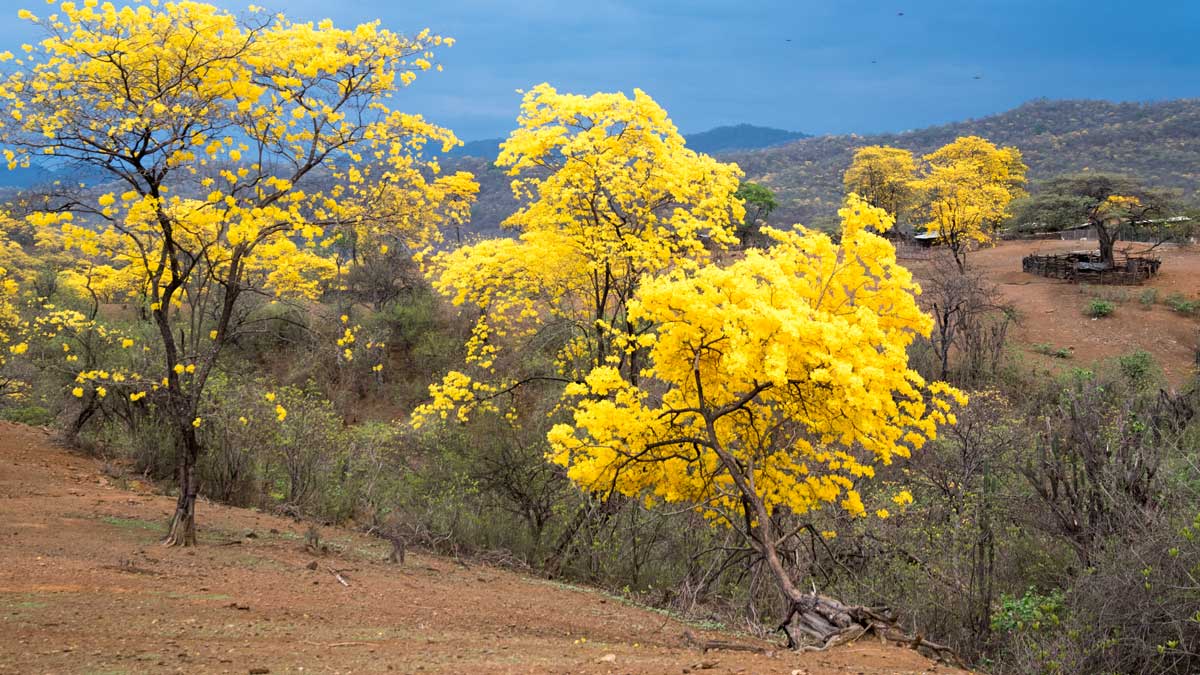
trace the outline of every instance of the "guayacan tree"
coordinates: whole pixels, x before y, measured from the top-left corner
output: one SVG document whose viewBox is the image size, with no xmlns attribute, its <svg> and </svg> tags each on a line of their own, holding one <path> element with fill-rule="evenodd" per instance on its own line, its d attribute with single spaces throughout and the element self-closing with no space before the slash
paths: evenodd
<svg viewBox="0 0 1200 675">
<path fill-rule="evenodd" d="M 1023 194 L 1021 187 L 1025 180 L 1026 167 L 1018 150 L 1012 147 L 999 148 L 985 139 L 973 136 L 959 138 L 923 158 L 924 162 L 920 175 L 912 184 L 919 195 L 920 210 L 926 231 L 937 235 L 949 247 L 960 270 L 965 272 L 966 254 L 972 242 L 990 242 L 995 227 L 1009 216 L 1008 207 L 1013 200 Z"/>
<path fill-rule="evenodd" d="M 453 42 L 425 31 L 407 38 L 371 23 L 340 30 L 330 23 L 295 23 L 253 7 L 240 17 L 210 5 L 188 2 L 115 7 L 111 4 L 61 2 L 56 13 L 42 19 L 23 9 L 19 16 L 43 29 L 45 38 L 19 58 L 3 54 L 10 67 L 0 83 L 6 113 L 0 121 L 0 138 L 9 167 L 27 166 L 32 156 L 89 168 L 109 179 L 95 188 L 59 191 L 26 217 L 38 230 L 59 232 L 62 247 L 111 261 L 96 273 L 123 285 L 154 326 L 161 358 L 152 371 L 81 373 L 76 395 L 93 386 L 143 403 L 149 391 L 169 417 L 177 444 L 179 496 L 166 543 L 187 546 L 196 543 L 194 511 L 202 393 L 224 347 L 237 335 L 244 300 L 253 296 L 315 298 L 349 261 L 335 259 L 347 241 L 374 242 L 398 238 L 420 247 L 441 222 L 463 218 L 476 186 L 469 175 L 436 176 L 436 165 L 418 159 L 428 144 L 448 149 L 458 142 L 451 132 L 393 108 L 393 95 L 432 67 L 433 49 Z"/>
<path fill-rule="evenodd" d="M 628 315 L 627 306 L 642 279 L 671 267 L 692 268 L 708 262 L 713 252 L 736 243 L 735 226 L 744 219 L 744 205 L 735 195 L 741 173 L 737 167 L 690 150 L 664 110 L 645 92 L 572 95 L 541 83 L 524 95 L 518 127 L 502 145 L 497 164 L 514 176 L 514 194 L 522 206 L 504 224 L 520 233 L 518 237 L 486 240 L 431 257 L 428 268 L 434 288 L 461 306 L 469 307 L 476 318 L 463 369 L 451 371 L 430 388 L 431 401 L 414 412 L 414 425 L 451 416 L 464 420 L 476 413 L 504 413 L 518 436 L 546 423 L 537 402 L 557 400 L 566 384 L 579 381 L 594 368 L 605 363 L 636 379 L 644 363 L 644 346 L 614 342 L 612 327 L 633 335 L 642 329 Z M 590 491 L 549 550 L 545 565 L 552 570 L 564 559 L 578 532 L 592 518 L 606 518 L 623 503 L 610 489 Z"/>
<path fill-rule="evenodd" d="M 427 267 L 435 288 L 458 305 L 469 306 L 479 312 L 467 348 L 466 369 L 451 372 L 431 388 L 432 401 L 415 412 L 418 425 L 431 416 L 468 415 L 477 407 L 495 408 L 499 397 L 528 382 L 550 382 L 560 386 L 577 381 L 597 366 L 610 364 L 634 379 L 641 368 L 643 351 L 614 341 L 614 327 L 627 335 L 641 330 L 626 309 L 642 279 L 666 268 L 692 269 L 709 261 L 712 250 L 736 243 L 734 232 L 746 209 L 736 196 L 741 170 L 689 149 L 665 112 L 648 94 L 636 89 L 632 99 L 618 92 L 584 96 L 562 93 L 543 83 L 524 94 L 518 127 L 502 145 L 497 164 L 514 176 L 513 190 L 522 205 L 504 224 L 520 233 L 518 237 L 490 239 L 432 256 Z M 549 358 L 534 358 L 537 350 L 547 350 Z"/>
<path fill-rule="evenodd" d="M 1086 223 L 1096 232 L 1101 260 L 1111 266 L 1114 262 L 1114 247 L 1122 229 L 1134 226 L 1143 221 L 1165 219 L 1173 212 L 1175 199 L 1169 191 L 1147 187 L 1132 177 L 1114 174 L 1085 172 L 1055 177 L 1040 184 L 1035 192 L 1021 204 L 1014 218 L 1022 223 L 1034 223 L 1051 230 L 1072 228 Z M 1170 239 L 1170 227 L 1161 227 L 1159 240 Z"/>
<path fill-rule="evenodd" d="M 914 184 L 916 163 L 911 151 L 888 146 L 865 146 L 856 150 L 851 164 L 843 175 L 843 183 L 847 193 L 856 193 L 869 203 L 883 209 L 895 219 L 903 219 L 914 205 L 917 194 Z"/>
<path fill-rule="evenodd" d="M 841 212 L 843 227 L 839 243 L 815 231 L 765 229 L 775 243 L 727 266 L 678 267 L 641 283 L 628 304 L 629 324 L 641 327 L 632 335 L 610 326 L 616 345 L 650 345 L 645 365 L 636 381 L 608 362 L 596 365 L 581 382 L 569 385 L 565 393 L 575 397 L 572 422 L 555 425 L 549 435 L 552 461 L 566 468 L 568 476 L 586 490 L 610 489 L 649 501 L 691 504 L 716 524 L 734 529 L 765 562 L 797 615 L 802 632 L 826 642 L 835 636 L 875 627 L 876 615 L 799 588 L 777 551 L 787 534 L 775 526 L 781 514 L 803 515 L 834 503 L 856 517 L 868 514 L 857 486 L 874 475 L 875 466 L 908 456 L 937 434 L 938 425 L 955 423 L 951 403 L 965 404 L 965 396 L 942 382 L 927 383 L 908 366 L 907 348 L 917 334 L 928 335 L 933 322 L 916 303 L 918 288 L 907 269 L 897 263 L 893 246 L 878 234 L 893 224 L 890 216 L 852 194 Z"/>
</svg>

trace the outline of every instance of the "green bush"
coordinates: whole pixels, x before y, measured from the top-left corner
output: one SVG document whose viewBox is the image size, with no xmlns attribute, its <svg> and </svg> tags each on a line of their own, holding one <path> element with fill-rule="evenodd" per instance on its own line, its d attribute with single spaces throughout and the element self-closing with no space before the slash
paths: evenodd
<svg viewBox="0 0 1200 675">
<path fill-rule="evenodd" d="M 1194 300 L 1190 300 L 1181 293 L 1171 293 L 1164 301 L 1173 311 L 1186 316 L 1194 316 L 1200 314 L 1200 299 Z"/>
<path fill-rule="evenodd" d="M 1153 355 L 1140 349 L 1125 355 L 1118 357 L 1117 362 L 1121 373 L 1132 382 L 1141 384 L 1156 373 L 1157 367 Z"/>
<path fill-rule="evenodd" d="M 0 409 L 0 419 L 32 426 L 48 426 L 54 422 L 54 414 L 45 408 L 37 405 L 26 405 Z"/>
<path fill-rule="evenodd" d="M 1143 309 L 1150 309 L 1158 302 L 1158 288 L 1145 288 L 1139 296 L 1139 303 L 1142 305 Z"/>
<path fill-rule="evenodd" d="M 1070 359 L 1073 355 L 1072 351 L 1068 348 L 1057 348 L 1047 343 L 1038 343 L 1033 346 L 1033 350 L 1037 353 L 1061 359 Z"/>
<path fill-rule="evenodd" d="M 1040 594 L 1030 587 L 1021 598 L 1002 593 L 1000 600 L 1000 607 L 991 615 L 991 627 L 993 631 L 1004 633 L 1047 630 L 1058 626 L 1061 622 L 1060 615 L 1063 611 L 1063 593 L 1057 589 L 1047 594 Z"/>
<path fill-rule="evenodd" d="M 1090 317 L 1095 318 L 1102 318 L 1112 315 L 1115 310 L 1114 304 L 1110 301 L 1098 298 L 1094 298 L 1089 303 L 1085 309 L 1085 314 Z"/>
</svg>

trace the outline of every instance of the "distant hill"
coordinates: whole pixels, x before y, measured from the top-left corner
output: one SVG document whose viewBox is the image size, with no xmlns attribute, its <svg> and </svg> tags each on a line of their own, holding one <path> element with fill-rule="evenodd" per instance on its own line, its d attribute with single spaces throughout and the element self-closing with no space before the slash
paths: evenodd
<svg viewBox="0 0 1200 675">
<path fill-rule="evenodd" d="M 478 158 L 493 159 L 499 155 L 499 145 L 505 140 L 501 138 L 492 138 L 471 141 L 467 141 L 461 146 L 455 148 L 445 155 L 448 157 L 454 158 L 471 157 Z"/>
<path fill-rule="evenodd" d="M 747 124 L 739 124 L 732 126 L 723 126 L 699 133 L 685 135 L 688 147 L 699 152 L 710 154 L 739 150 L 752 150 L 772 147 L 809 137 L 809 134 Z"/>
<path fill-rule="evenodd" d="M 919 154 L 928 153 L 962 135 L 980 135 L 998 144 L 1018 146 L 1030 168 L 1029 177 L 1032 182 L 1062 173 L 1086 170 L 1125 172 L 1139 177 L 1151 184 L 1181 189 L 1186 200 L 1200 203 L 1200 98 L 1151 103 L 1117 103 L 1087 100 L 1035 100 L 1005 113 L 907 132 L 866 136 L 852 135 L 810 137 L 758 150 L 716 151 L 722 160 L 738 162 L 750 181 L 762 182 L 775 190 L 781 204 L 770 220 L 781 224 L 800 223 L 815 225 L 832 221 L 842 197 L 841 177 L 857 147 L 874 144 L 886 144 L 907 148 Z M 456 168 L 474 171 L 482 183 L 481 195 L 473 213 L 472 229 L 481 233 L 494 232 L 502 220 L 515 209 L 507 177 L 484 160 L 470 159 L 455 163 Z"/>
<path fill-rule="evenodd" d="M 736 150 L 752 150 L 781 145 L 788 142 L 809 137 L 804 133 L 747 124 L 717 127 L 707 131 L 685 135 L 688 147 L 694 150 L 710 154 Z M 455 158 L 470 157 L 493 159 L 498 155 L 500 145 L 504 139 L 494 138 L 470 141 L 448 153 L 447 156 Z"/>
</svg>

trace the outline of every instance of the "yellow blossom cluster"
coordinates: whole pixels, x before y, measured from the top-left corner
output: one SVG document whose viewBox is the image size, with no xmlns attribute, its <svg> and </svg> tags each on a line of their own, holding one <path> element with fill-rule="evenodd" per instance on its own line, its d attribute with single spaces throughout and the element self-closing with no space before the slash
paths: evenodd
<svg viewBox="0 0 1200 675">
<path fill-rule="evenodd" d="M 166 407 L 194 456 L 202 391 L 223 346 L 237 334 L 246 298 L 264 296 L 295 303 L 316 300 L 339 285 L 349 269 L 379 251 L 419 252 L 441 240 L 443 228 L 463 224 L 479 186 L 469 173 L 444 175 L 435 157 L 460 143 L 451 131 L 395 108 L 401 93 L 424 72 L 439 70 L 433 53 L 454 43 L 425 29 L 407 36 L 383 29 L 378 21 L 342 29 L 331 22 L 295 22 L 254 7 L 242 16 L 203 2 L 135 1 L 121 7 L 109 2 L 53 0 L 45 17 L 22 11 L 19 18 L 37 25 L 44 37 L 17 56 L 0 55 L 8 63 L 0 79 L 0 141 L 8 168 L 28 167 L 32 158 L 48 155 L 95 169 L 106 177 L 102 193 L 62 185 L 62 200 L 30 204 L 22 225 L 32 229 L 44 250 L 70 255 L 71 263 L 60 278 L 62 286 L 93 303 L 130 302 L 161 343 L 157 373 L 124 399 L 165 386 L 174 405 Z M 111 380 L 85 378 L 76 384 L 84 397 L 116 392 Z M 90 357 L 73 351 L 64 357 L 83 373 L 97 371 L 100 364 L 76 363 Z"/>
<path fill-rule="evenodd" d="M 19 323 L 17 330 L 22 342 L 9 348 L 11 353 L 21 354 L 50 369 L 70 376 L 72 385 L 71 394 L 77 398 L 83 398 L 90 393 L 101 399 L 107 397 L 111 390 L 116 390 L 135 403 L 146 397 L 147 392 L 159 389 L 160 385 L 139 373 L 146 364 L 140 351 L 123 358 L 119 364 L 115 361 L 102 367 L 95 362 L 99 354 L 126 349 L 134 344 L 135 340 L 116 330 L 75 310 L 58 309 L 44 303 L 33 318 Z"/>
<path fill-rule="evenodd" d="M 930 332 L 932 321 L 916 304 L 919 289 L 908 270 L 897 263 L 893 246 L 879 234 L 893 224 L 888 214 L 851 194 L 843 210 L 840 242 L 816 231 L 764 229 L 775 243 L 728 265 L 676 269 L 642 283 L 629 307 L 630 318 L 653 326 L 648 361 L 636 385 L 612 366 L 599 366 L 566 392 L 577 397 L 571 424 L 557 424 L 549 434 L 552 461 L 567 468 L 569 477 L 587 490 L 615 490 L 665 501 L 694 503 L 709 516 L 730 522 L 741 509 L 740 495 L 749 488 L 771 509 L 785 508 L 801 514 L 833 502 L 857 517 L 867 513 L 856 484 L 874 475 L 874 466 L 905 457 L 936 436 L 938 425 L 955 423 L 950 404 L 966 402 L 963 394 L 941 382 L 928 383 L 908 366 L 907 349 L 916 335 Z M 900 507 L 912 498 L 904 491 L 895 498 Z"/>
<path fill-rule="evenodd" d="M 378 377 L 384 369 L 384 361 L 387 355 L 387 346 L 385 342 L 372 339 L 362 339 L 363 326 L 359 324 L 351 324 L 349 316 L 344 314 L 339 318 L 342 325 L 342 335 L 336 340 L 338 362 L 343 365 L 351 365 L 358 357 L 358 362 L 366 362 L 371 363 L 370 370 Z"/>
<path fill-rule="evenodd" d="M 431 388 L 432 402 L 414 414 L 418 425 L 425 416 L 489 405 L 490 397 L 533 375 L 575 379 L 611 359 L 628 364 L 627 352 L 613 343 L 606 326 L 622 323 L 626 316 L 626 305 L 643 276 L 673 267 L 692 269 L 709 261 L 711 252 L 735 242 L 734 226 L 744 218 L 744 204 L 735 197 L 741 170 L 689 149 L 664 110 L 640 89 L 631 98 L 619 92 L 584 96 L 562 93 L 543 83 L 525 93 L 517 128 L 503 144 L 496 164 L 513 175 L 512 191 L 522 206 L 504 224 L 520 233 L 516 239 L 490 239 L 433 256 L 426 267 L 436 289 L 457 304 L 479 308 L 479 316 L 467 344 L 466 370 L 453 372 Z M 503 377 L 497 372 L 507 344 L 512 350 L 538 336 L 557 336 L 551 372 L 522 373 L 522 364 L 506 362 Z"/>
<path fill-rule="evenodd" d="M 1013 147 L 998 148 L 988 140 L 975 136 L 961 137 L 923 158 L 925 165 L 922 176 L 913 182 L 914 189 L 921 195 L 922 213 L 926 219 L 924 226 L 928 232 L 936 234 L 957 252 L 971 241 L 988 242 L 993 235 L 992 228 L 1010 215 L 1008 209 L 1012 201 L 1023 194 L 1021 186 L 1025 181 L 1026 166 L 1019 151 Z"/>
</svg>

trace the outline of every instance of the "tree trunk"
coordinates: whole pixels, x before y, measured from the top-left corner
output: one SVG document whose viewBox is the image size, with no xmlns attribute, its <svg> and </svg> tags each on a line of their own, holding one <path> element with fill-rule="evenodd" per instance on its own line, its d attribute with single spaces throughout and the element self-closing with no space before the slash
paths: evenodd
<svg viewBox="0 0 1200 675">
<path fill-rule="evenodd" d="M 1102 224 L 1096 224 L 1095 226 L 1098 241 L 1101 260 L 1107 267 L 1111 267 L 1115 265 L 1114 252 L 1114 241 L 1113 232 L 1107 227 Z"/>
<path fill-rule="evenodd" d="M 78 441 L 79 435 L 87 422 L 93 416 L 97 409 L 96 401 L 94 392 L 88 392 L 85 404 L 68 429 L 66 433 L 66 441 L 75 445 Z"/>
<path fill-rule="evenodd" d="M 179 496 L 168 534 L 163 544 L 167 546 L 179 546 L 188 547 L 196 545 L 195 511 L 195 502 L 198 491 L 198 483 L 196 475 L 196 467 L 199 451 L 199 446 L 193 429 L 189 429 L 184 434 L 179 447 L 178 460 Z"/>
</svg>

